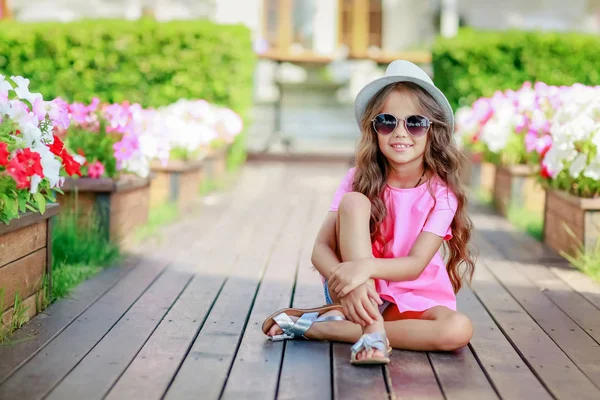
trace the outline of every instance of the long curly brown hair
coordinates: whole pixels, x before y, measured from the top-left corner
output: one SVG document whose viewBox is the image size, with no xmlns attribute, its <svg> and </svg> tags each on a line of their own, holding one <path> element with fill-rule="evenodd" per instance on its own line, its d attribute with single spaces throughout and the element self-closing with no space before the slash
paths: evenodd
<svg viewBox="0 0 600 400">
<path fill-rule="evenodd" d="M 407 82 L 388 85 L 377 93 L 367 106 L 361 122 L 362 134 L 358 145 L 356 157 L 356 169 L 352 190 L 362 193 L 370 199 L 372 205 L 370 222 L 371 242 L 381 239 L 380 227 L 388 212 L 383 201 L 383 195 L 390 169 L 389 162 L 379 149 L 377 134 L 374 130 L 371 121 L 382 109 L 385 101 L 392 91 L 401 91 L 410 95 L 421 110 L 432 122 L 427 138 L 427 144 L 424 156 L 425 175 L 429 178 L 429 192 L 434 196 L 430 184 L 434 175 L 440 178 L 459 201 L 451 227 L 453 237 L 445 243 L 447 251 L 447 269 L 455 294 L 462 287 L 462 278 L 466 276 L 470 282 L 473 276 L 475 263 L 469 245 L 473 225 L 466 211 L 467 198 L 459 177 L 459 172 L 466 159 L 458 150 L 453 139 L 450 123 L 445 118 L 442 109 L 428 93 L 414 83 Z M 465 269 L 460 273 L 461 266 Z"/>
</svg>

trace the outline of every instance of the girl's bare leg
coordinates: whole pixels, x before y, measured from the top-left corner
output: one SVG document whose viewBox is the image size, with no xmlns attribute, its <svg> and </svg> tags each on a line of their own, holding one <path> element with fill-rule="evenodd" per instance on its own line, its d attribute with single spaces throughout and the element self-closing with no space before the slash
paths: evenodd
<svg viewBox="0 0 600 400">
<path fill-rule="evenodd" d="M 387 309 L 384 313 L 383 317 L 370 326 L 364 328 L 364 332 L 368 333 L 385 330 L 386 334 L 391 346 L 395 348 L 420 351 L 449 351 L 457 349 L 468 344 L 473 334 L 473 330 L 470 320 L 462 314 L 442 306 L 434 307 L 421 313 L 399 313 L 396 306 Z M 357 193 L 348 193 L 343 199 L 339 206 L 337 228 L 338 250 L 340 258 L 344 261 L 372 257 L 368 224 L 370 212 L 370 203 L 367 198 Z M 350 321 L 331 321 L 314 324 L 306 334 L 308 338 L 314 339 L 354 343 L 359 340 L 363 332 L 363 327 Z M 359 360 L 365 357 L 384 356 L 378 351 L 366 355 L 364 351 L 356 355 Z M 278 334 L 282 332 L 275 324 L 270 334 Z M 334 293 L 330 293 L 334 302 L 340 303 Z M 373 280 L 368 283 L 374 285 Z"/>
<path fill-rule="evenodd" d="M 436 307 L 421 313 L 406 313 L 402 316 L 396 307 L 390 307 L 384 314 L 384 318 L 380 318 L 371 325 L 364 328 L 349 321 L 339 321 L 316 324 L 308 333 L 320 339 L 353 343 L 357 341 L 362 333 L 369 333 L 385 330 L 392 347 L 416 350 L 452 350 L 466 345 L 472 336 L 472 325 L 467 317 L 445 307 Z M 371 208 L 370 201 L 363 195 L 359 193 L 347 193 L 339 205 L 337 231 L 338 251 L 342 261 L 348 261 L 372 257 L 369 229 L 369 220 Z M 383 356 L 377 351 L 367 354 L 363 351 L 357 355 L 358 359 L 375 356 Z M 333 302 L 339 302 L 334 293 L 332 293 Z M 368 284 L 375 284 L 371 280 Z"/>
<path fill-rule="evenodd" d="M 368 258 L 373 257 L 370 235 L 369 224 L 371 209 L 371 204 L 367 197 L 360 193 L 352 192 L 346 194 L 342 199 L 339 206 L 336 229 L 338 248 L 337 247 L 338 255 L 343 262 Z M 362 333 L 371 333 L 384 331 L 383 317 L 379 313 L 373 323 L 362 328 Z M 359 352 L 356 356 L 358 360 L 375 357 L 386 357 L 378 350 L 364 350 Z M 335 294 L 330 292 L 335 303 L 340 301 L 336 298 L 334 298 Z M 367 283 L 374 286 L 374 282 L 371 280 Z M 358 338 L 353 342 L 357 342 Z"/>
</svg>

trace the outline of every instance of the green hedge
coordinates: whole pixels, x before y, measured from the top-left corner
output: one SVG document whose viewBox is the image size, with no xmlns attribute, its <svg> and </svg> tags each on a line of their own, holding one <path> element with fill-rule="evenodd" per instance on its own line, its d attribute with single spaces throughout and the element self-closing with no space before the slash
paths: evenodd
<svg viewBox="0 0 600 400">
<path fill-rule="evenodd" d="M 5 21 L 0 22 L 0 74 L 21 75 L 31 80 L 30 90 L 43 93 L 45 100 L 60 96 L 68 101 L 88 102 L 95 96 L 104 101 L 117 102 L 126 100 L 148 106 L 162 106 L 183 98 L 199 98 L 232 108 L 247 121 L 247 113 L 252 103 L 253 74 L 256 58 L 252 47 L 250 30 L 242 25 L 222 25 L 207 21 L 178 21 L 163 23 L 151 20 L 128 21 L 118 20 L 86 20 L 70 23 L 24 23 Z M 243 138 L 239 137 L 235 147 L 243 146 Z M 238 155 L 241 148 L 234 151 Z"/>
<path fill-rule="evenodd" d="M 539 81 L 554 85 L 570 85 L 578 82 L 590 85 L 600 84 L 600 36 L 571 33 L 552 33 L 515 31 L 499 32 L 478 31 L 465 27 L 453 39 L 440 38 L 433 47 L 433 70 L 435 83 L 446 95 L 454 108 L 463 105 L 469 105 L 481 96 L 491 96 L 496 90 L 517 89 L 526 81 L 534 82 Z"/>
</svg>

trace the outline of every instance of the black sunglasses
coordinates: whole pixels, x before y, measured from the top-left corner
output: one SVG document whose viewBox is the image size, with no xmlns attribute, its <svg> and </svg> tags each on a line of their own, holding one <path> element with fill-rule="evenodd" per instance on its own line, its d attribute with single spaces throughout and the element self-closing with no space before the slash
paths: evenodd
<svg viewBox="0 0 600 400">
<path fill-rule="evenodd" d="M 404 125 L 406 129 L 412 136 L 419 137 L 425 135 L 428 131 L 432 123 L 427 117 L 419 115 L 412 115 L 408 116 L 404 119 L 400 119 L 391 114 L 383 113 L 376 116 L 372 119 L 373 129 L 379 134 L 386 135 L 392 133 L 397 128 L 399 120 L 404 121 Z"/>
</svg>

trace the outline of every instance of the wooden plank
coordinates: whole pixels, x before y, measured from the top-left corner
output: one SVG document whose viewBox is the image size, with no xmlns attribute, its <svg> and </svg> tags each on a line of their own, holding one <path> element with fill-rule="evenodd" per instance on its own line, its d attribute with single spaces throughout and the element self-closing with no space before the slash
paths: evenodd
<svg viewBox="0 0 600 400">
<path fill-rule="evenodd" d="M 567 284 L 597 308 L 600 309 L 600 285 L 589 277 L 573 267 L 557 267 L 551 266 L 551 271 L 563 280 Z"/>
<path fill-rule="evenodd" d="M 478 268 L 475 273 L 474 288 L 476 293 L 496 322 L 502 329 L 519 352 L 524 360 L 556 398 L 596 399 L 600 395 L 600 390 L 590 381 L 526 312 L 516 300 L 500 285 L 487 268 Z"/>
<path fill-rule="evenodd" d="M 285 188 L 282 177 L 271 181 L 274 188 L 278 188 L 277 193 L 266 198 L 262 207 L 256 209 L 256 215 L 262 222 L 258 224 L 252 238 L 242 250 L 239 258 L 204 324 L 166 395 L 165 399 L 194 399 L 201 390 L 204 399 L 216 399 L 220 396 L 237 349 L 238 343 L 246 325 L 246 317 L 254 300 L 261 273 L 269 258 L 272 247 L 276 241 L 289 207 L 283 199 L 279 188 Z"/>
<path fill-rule="evenodd" d="M 247 325 L 254 328 L 245 331 L 223 393 L 222 399 L 247 399 L 268 398 L 275 397 L 284 346 L 285 342 L 274 342 L 266 341 L 266 337 L 259 328 L 266 317 L 281 308 L 289 307 L 300 253 L 300 248 L 310 209 L 314 198 L 313 191 L 303 187 L 296 179 L 295 182 L 302 191 L 290 196 L 291 202 L 291 212 L 263 275 Z"/>
<path fill-rule="evenodd" d="M 277 399 L 281 400 L 318 399 L 331 399 L 333 395 L 331 380 L 331 343 L 322 341 L 288 341 L 286 345 L 281 371 Z M 314 241 L 320 227 L 327 213 L 331 198 L 331 193 L 336 189 L 330 184 L 323 183 L 318 186 L 318 199 L 312 211 L 310 223 L 303 241 L 292 306 L 299 308 L 311 308 L 325 303 L 323 287 L 319 273 L 312 268 L 311 257 Z"/>
<path fill-rule="evenodd" d="M 526 266 L 509 262 L 491 261 L 488 265 L 488 271 L 492 273 L 521 305 L 545 332 L 586 375 L 594 384 L 600 388 L 600 345 L 582 329 L 566 314 L 530 281 L 524 275 L 522 271 Z"/>
<path fill-rule="evenodd" d="M 469 347 L 464 347 L 460 349 L 452 352 L 432 352 L 428 354 L 446 399 L 498 399 L 498 396 L 474 356 Z M 467 386 L 464 382 L 468 382 Z"/>
<path fill-rule="evenodd" d="M 46 245 L 46 221 L 41 221 L 34 224 L 4 235 L 0 235 L 0 269 L 7 264 L 25 256 L 40 249 Z"/>
<path fill-rule="evenodd" d="M 71 398 L 99 399 L 103 398 L 149 337 L 193 276 L 190 271 L 182 270 L 171 266 L 155 280 L 147 290 L 111 329 L 77 365 L 45 398 L 49 400 Z"/>
<path fill-rule="evenodd" d="M 60 208 L 59 204 L 56 203 L 46 204 L 46 210 L 44 214 L 40 214 L 39 212 L 28 212 L 20 215 L 19 218 L 11 220 L 8 225 L 0 221 L 0 236 L 20 229 L 37 223 L 45 220 L 58 214 Z"/>
<path fill-rule="evenodd" d="M 333 388 L 334 394 L 333 398 L 339 400 L 380 399 L 387 399 L 389 398 L 384 378 L 384 370 L 381 366 L 361 367 L 354 366 L 350 364 L 351 345 L 343 343 L 333 343 Z"/>
<path fill-rule="evenodd" d="M 57 337 L 46 346 L 27 363 L 7 380 L 0 388 L 0 398 L 10 395 L 22 398 L 35 399 L 41 398 L 46 394 L 85 356 L 128 309 L 154 280 L 166 266 L 166 262 L 158 262 L 148 259 L 143 259 L 141 265 L 129 274 L 82 314 Z"/>
<path fill-rule="evenodd" d="M 587 333 L 591 337 L 600 344 L 600 310 L 559 278 L 546 266 L 537 264 L 520 264 L 518 267 L 520 272 L 526 276 L 536 287 L 540 291 L 555 304 Z"/>
<path fill-rule="evenodd" d="M 245 211 L 240 213 L 240 218 L 230 221 L 229 226 L 221 228 L 222 235 L 216 236 L 200 249 L 187 257 L 187 260 L 201 260 L 194 270 L 195 277 L 186 289 L 154 333 L 109 393 L 106 399 L 117 399 L 137 397 L 147 399 L 160 399 L 167 389 L 198 332 L 222 287 L 228 270 L 234 263 L 242 247 L 255 231 L 255 227 L 260 223 L 261 213 L 252 213 L 247 210 L 257 211 L 260 204 L 256 201 L 245 203 Z M 241 225 L 242 229 L 233 246 L 224 238 Z M 215 275 L 215 265 L 223 266 Z M 255 241 L 260 245 L 261 236 L 256 236 Z"/>
<path fill-rule="evenodd" d="M 21 300 L 30 296 L 40 288 L 43 280 L 43 276 L 46 271 L 46 249 L 42 248 L 5 266 L 0 269 L 0 288 L 4 288 L 4 308 L 5 310 L 13 306 L 16 293 Z"/>
<path fill-rule="evenodd" d="M 49 306 L 43 313 L 39 314 L 12 336 L 9 345 L 0 347 L 0 384 L 6 380 L 12 373 L 30 359 L 44 346 L 59 334 L 84 311 L 108 290 L 131 271 L 140 260 L 134 257 L 129 257 L 121 267 L 108 268 L 101 272 L 95 277 L 79 285 L 70 296 Z"/>
<path fill-rule="evenodd" d="M 129 274 L 82 314 L 73 323 L 6 381 L 0 388 L 0 397 L 9 394 L 34 399 L 43 397 L 81 360 L 112 327 L 173 259 L 178 254 L 185 252 L 193 241 L 192 235 L 180 233 L 173 235 L 163 247 L 140 256 L 141 265 Z M 207 221 L 192 220 L 186 223 L 210 228 L 203 233 L 207 235 L 218 230 L 220 226 L 217 222 L 221 219 L 222 213 L 210 216 Z M 225 217 L 236 218 L 238 214 L 226 214 Z M 185 228 L 187 224 L 182 224 L 179 228 Z M 31 380 L 37 384 L 31 385 Z"/>
<path fill-rule="evenodd" d="M 505 336 L 501 329 L 494 321 L 470 289 L 464 286 L 457 296 L 458 308 L 467 314 L 473 323 L 475 334 L 470 344 L 472 350 L 490 378 L 501 397 L 506 400 L 534 399 L 538 400 L 552 399 L 552 397 L 529 368 Z"/>
<path fill-rule="evenodd" d="M 388 380 L 392 391 L 396 398 L 400 399 L 423 400 L 431 400 L 444 399 L 444 397 L 428 357 L 427 353 L 423 352 L 396 350 L 395 348 L 390 358 L 390 362 L 387 367 Z"/>
</svg>

